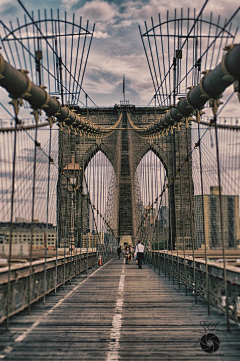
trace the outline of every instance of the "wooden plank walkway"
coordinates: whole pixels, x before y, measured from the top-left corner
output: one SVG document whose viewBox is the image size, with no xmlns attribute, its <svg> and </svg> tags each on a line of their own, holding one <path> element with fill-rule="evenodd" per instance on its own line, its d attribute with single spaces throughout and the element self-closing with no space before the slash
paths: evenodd
<svg viewBox="0 0 240 361">
<path fill-rule="evenodd" d="M 172 280 L 158 275 L 145 264 L 142 269 L 138 269 L 133 260 L 128 266 L 121 260 L 114 259 L 95 272 L 91 273 L 86 277 L 79 278 L 74 282 L 58 292 L 56 296 L 48 296 L 44 306 L 41 301 L 34 305 L 30 316 L 26 311 L 12 318 L 10 324 L 10 332 L 5 332 L 3 324 L 0 328 L 0 359 L 17 361 L 24 360 L 38 361 L 47 360 L 96 360 L 100 361 L 123 360 L 129 361 L 134 360 L 207 360 L 215 356 L 219 360 L 240 360 L 240 328 L 231 323 L 231 332 L 226 332 L 226 322 L 224 317 L 212 310 L 211 316 L 207 316 L 207 307 L 201 301 L 195 306 L 193 295 L 185 296 L 184 289 L 178 290 L 178 285 L 172 285 Z M 217 351 L 210 353 L 203 351 L 200 345 L 200 340 L 204 335 L 204 328 L 200 325 L 204 320 L 212 325 L 218 323 L 216 328 L 212 333 L 220 340 L 220 346 Z M 212 340 L 216 343 L 216 337 Z"/>
</svg>

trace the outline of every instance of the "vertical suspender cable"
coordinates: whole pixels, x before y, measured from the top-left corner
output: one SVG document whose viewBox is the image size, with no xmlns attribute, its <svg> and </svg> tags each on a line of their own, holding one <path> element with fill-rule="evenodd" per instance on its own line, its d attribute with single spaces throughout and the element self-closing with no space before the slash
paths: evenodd
<svg viewBox="0 0 240 361">
<path fill-rule="evenodd" d="M 11 293 L 11 267 L 12 247 L 12 243 L 13 223 L 14 203 L 14 199 L 15 181 L 16 159 L 16 154 L 17 134 L 17 127 L 18 121 L 17 112 L 15 115 L 15 121 L 14 138 L 13 159 L 12 183 L 11 198 L 11 217 L 10 221 L 11 223 L 10 230 L 9 251 L 9 258 L 8 277 L 7 298 L 6 320 L 6 329 L 8 332 L 9 328 L 9 321 Z"/>
<path fill-rule="evenodd" d="M 170 39 L 169 30 L 169 12 L 167 9 L 167 31 L 168 49 L 168 64 L 169 84 L 169 89 L 168 91 L 166 86 L 166 94 L 169 94 L 168 99 L 167 98 L 169 107 L 171 104 L 171 72 L 170 72 L 172 65 L 170 63 L 170 57 L 171 59 L 170 52 L 170 46 L 169 37 Z M 165 77 L 165 79 L 167 75 L 166 73 Z"/>
<path fill-rule="evenodd" d="M 67 184 L 66 182 L 65 197 L 65 208 L 64 225 L 64 256 L 63 273 L 63 288 L 65 288 L 66 276 L 66 244 L 67 226 L 67 199 L 68 201 L 67 197 L 68 187 L 67 189 L 68 184 L 68 180 L 66 179 Z"/>
<path fill-rule="evenodd" d="M 163 196 L 165 200 L 165 209 L 166 223 L 164 228 L 164 218 L 163 209 L 162 212 L 162 219 L 163 233 L 163 239 L 164 257 L 164 268 L 165 278 L 166 276 L 166 252 L 165 254 L 166 247 L 167 229 L 167 220 L 166 203 L 166 192 L 165 181 L 166 177 L 165 177 L 163 186 L 162 184 L 162 173 L 161 176 L 161 186 L 162 190 L 164 187 L 164 190 L 162 194 L 162 198 Z M 163 134 L 162 135 L 162 151 L 164 154 L 164 149 Z M 164 194 L 165 192 L 165 196 Z"/>
<path fill-rule="evenodd" d="M 101 155 L 99 165 L 97 173 L 97 183 L 99 188 L 98 188 L 96 204 L 97 212 L 97 226 L 100 230 L 101 232 L 101 228 L 99 226 L 99 213 L 101 213 L 101 210 L 99 208 L 99 195 L 101 190 L 100 189 L 100 169 L 102 165 L 102 153 Z M 97 237 L 96 244 L 96 250 L 95 265 L 97 269 L 98 261 L 98 254 L 99 244 L 98 239 Z"/>
<path fill-rule="evenodd" d="M 224 270 L 224 283 L 226 302 L 226 306 L 227 326 L 227 331 L 230 331 L 229 314 L 229 302 L 228 297 L 227 276 L 226 268 L 225 249 L 224 235 L 223 214 L 222 205 L 221 184 L 220 166 L 219 153 L 218 135 L 217 124 L 217 116 L 218 115 L 214 114 L 215 135 L 216 145 L 217 165 L 218 179 L 219 195 L 220 213 L 220 217 L 222 245 L 223 262 Z M 214 102 L 216 102 L 215 99 Z"/>
<path fill-rule="evenodd" d="M 157 263 L 158 269 L 160 272 L 159 259 L 159 226 L 158 215 L 159 217 L 158 210 L 158 201 L 156 201 L 156 210 L 155 227 L 156 231 L 155 246 L 157 241 Z M 158 181 L 157 177 L 158 165 L 159 164 L 157 160 L 158 160 L 156 155 L 155 154 L 154 161 L 154 171 L 155 185 L 154 187 L 155 191 L 154 198 L 157 199 L 158 193 Z M 155 252 L 156 250 L 156 245 L 155 247 Z"/>
<path fill-rule="evenodd" d="M 81 230 L 80 247 L 80 272 L 81 270 L 82 260 L 82 256 L 83 238 L 83 202 L 85 198 L 83 197 L 85 189 L 86 184 L 85 183 L 85 175 L 84 177 L 85 169 L 85 136 L 82 137 L 83 145 L 83 153 L 82 162 L 82 177 L 81 179 L 82 183 L 82 187 L 81 204 L 81 211 L 80 209 L 81 215 Z"/>
<path fill-rule="evenodd" d="M 173 218 L 172 223 L 174 223 L 173 226 L 174 231 L 175 235 L 174 243 L 175 243 L 176 237 L 176 215 L 175 204 L 176 206 L 175 197 L 175 174 L 176 176 L 175 167 L 175 151 L 174 153 L 175 145 L 175 132 L 173 128 L 172 127 L 170 133 L 171 141 L 171 145 L 172 163 L 172 178 L 173 196 L 174 201 Z M 173 285 L 174 283 L 174 268 L 173 251 L 174 247 L 175 249 L 173 242 L 173 235 L 171 238 L 171 244 L 172 262 L 172 269 Z"/>
<path fill-rule="evenodd" d="M 91 168 L 92 166 L 90 162 L 89 165 L 88 180 L 86 181 L 87 193 L 87 211 L 89 215 L 89 225 L 87 241 L 87 248 L 86 265 L 86 274 L 88 274 L 88 254 L 89 240 L 89 236 L 91 229 L 91 223 L 89 207 L 90 207 L 90 201 L 89 188 L 91 188 Z M 85 137 L 84 140 L 85 141 Z M 84 143 L 85 146 L 85 142 Z"/>
<path fill-rule="evenodd" d="M 70 141 L 70 134 L 71 130 L 69 126 L 68 128 L 68 143 L 67 162 L 67 174 L 66 181 L 65 200 L 65 215 L 64 219 L 65 223 L 64 228 L 64 258 L 63 277 L 63 286 L 65 289 L 66 279 L 66 251 L 67 235 L 67 231 L 69 227 L 68 220 L 68 209 L 67 211 L 68 205 L 68 180 L 69 182 L 68 175 L 69 177 L 68 170 L 69 162 L 68 158 L 69 154 L 71 158 Z M 70 205 L 71 207 L 71 203 L 70 201 Z"/>
<path fill-rule="evenodd" d="M 190 157 L 188 157 L 188 161 L 187 163 L 188 165 L 188 170 L 189 190 L 189 194 L 190 214 L 190 231 L 192 242 L 192 247 L 193 267 L 193 274 L 194 290 L 195 300 L 195 304 L 197 304 L 197 292 L 196 277 L 195 258 L 195 244 L 194 225 L 193 213 L 192 194 L 192 187 L 191 180 L 192 178 L 190 172 Z M 188 156 L 189 150 L 188 126 L 189 126 L 188 119 L 186 119 L 186 150 L 187 156 Z"/>
<path fill-rule="evenodd" d="M 144 158 L 144 169 L 143 167 L 144 173 L 144 215 L 143 230 L 143 234 L 145 246 L 149 245 L 148 244 L 147 233 L 147 155 L 145 155 Z M 148 246 L 148 262 L 150 262 L 150 249 Z"/>
<path fill-rule="evenodd" d="M 76 193 L 76 243 L 75 241 L 76 247 L 76 262 L 75 273 L 76 275 L 80 274 L 80 267 L 79 268 L 78 265 L 78 255 L 79 237 L 79 216 L 80 200 L 80 196 L 82 188 L 81 183 L 80 185 L 81 180 L 81 176 L 80 171 L 81 173 L 81 168 L 80 166 L 78 177 L 79 186 Z M 80 144 L 80 134 L 78 134 L 79 142 Z M 79 256 L 79 266 L 80 266 L 80 254 Z"/>
<path fill-rule="evenodd" d="M 167 173 L 168 181 L 168 196 L 169 218 L 169 230 L 171 239 L 170 244 L 172 244 L 172 224 L 171 209 L 170 192 L 170 171 L 169 162 L 168 145 L 168 136 L 167 133 L 165 138 L 166 140 L 166 147 L 167 163 L 168 175 Z M 169 281 L 170 279 L 170 274 L 169 257 L 169 236 L 168 234 L 167 241 L 167 260 L 168 276 Z"/>
<path fill-rule="evenodd" d="M 176 195 L 175 191 L 176 183 L 176 146 L 177 148 L 176 141 L 176 131 L 173 129 L 171 140 L 172 144 L 172 151 L 173 159 L 172 157 L 173 169 L 173 184 L 174 202 L 174 222 L 175 230 L 178 228 L 177 227 L 176 206 L 176 199 L 175 195 Z M 175 234 L 173 249 L 177 251 L 177 275 L 179 287 L 180 290 L 180 280 L 179 265 L 178 250 L 178 246 L 176 240 L 178 237 L 177 232 L 175 231 Z"/>
<path fill-rule="evenodd" d="M 46 227 L 44 237 L 45 254 L 44 273 L 44 292 L 43 303 L 45 304 L 46 289 L 47 277 L 47 267 L 46 263 L 47 259 L 48 239 L 48 227 L 49 207 L 49 193 L 50 179 L 50 175 L 51 155 L 51 136 L 52 124 L 50 121 L 50 125 L 49 144 L 48 165 L 48 172 L 47 189 L 47 193 L 46 212 Z"/>
<path fill-rule="evenodd" d="M 28 312 L 30 315 L 31 305 L 32 283 L 32 255 L 34 226 L 34 218 L 35 198 L 35 192 L 36 172 L 37 151 L 37 144 L 38 146 L 37 138 L 37 134 L 38 126 L 37 128 L 38 122 L 38 110 L 34 110 L 35 122 L 36 122 L 35 129 L 35 133 L 34 154 L 34 158 L 33 173 L 32 194 L 32 202 L 31 223 L 31 228 L 30 249 L 30 257 L 29 278 L 29 283 L 28 304 Z"/>
<path fill-rule="evenodd" d="M 204 248 L 205 262 L 206 282 L 207 301 L 208 307 L 208 315 L 210 315 L 210 308 L 209 289 L 209 278 L 208 265 L 207 252 L 207 248 L 205 232 L 205 217 L 204 206 L 203 187 L 203 183 L 202 164 L 202 160 L 201 143 L 200 124 L 198 121 L 198 135 L 199 155 L 200 174 L 201 190 L 201 199 L 202 207 L 203 227 L 203 234 L 204 242 L 205 250 Z M 199 113 L 198 111 L 198 115 L 199 117 Z"/>
<path fill-rule="evenodd" d="M 103 228 L 102 231 L 104 235 L 104 260 L 107 256 L 107 237 L 105 240 L 106 224 L 106 211 L 105 194 L 105 185 L 106 165 L 106 159 L 105 156 L 103 161 L 102 176 L 102 206 L 104 219 L 102 225 Z M 106 240 L 106 244 L 105 242 Z"/>
<path fill-rule="evenodd" d="M 97 157 L 97 153 L 93 159 L 94 163 L 93 161 L 93 203 L 95 206 L 96 202 L 96 196 L 98 189 L 96 191 L 95 186 L 98 187 L 98 183 L 96 181 L 96 169 Z M 93 270 L 93 242 L 94 240 L 93 235 L 93 231 L 92 234 L 92 253 L 91 260 L 92 258 L 91 267 Z M 94 210 L 93 212 L 93 218 L 94 216 Z M 94 226 L 93 229 L 94 231 Z M 96 231 L 97 233 L 97 228 Z"/>
<path fill-rule="evenodd" d="M 102 186 L 101 197 L 101 204 L 102 214 L 104 218 L 104 207 L 103 209 L 104 205 L 104 159 L 103 162 L 101 170 L 101 182 Z M 104 236 L 103 237 L 102 255 L 104 258 L 104 254 L 103 256 L 105 249 L 105 247 Z M 103 236 L 104 234 L 104 221 L 102 217 L 102 230 Z"/>
<path fill-rule="evenodd" d="M 150 233 L 150 219 L 151 213 L 150 196 L 150 179 L 149 181 L 150 175 L 150 156 L 150 152 L 148 152 L 147 155 L 147 191 L 147 198 L 148 204 L 147 215 L 148 225 L 147 236 L 147 240 L 149 244 L 151 252 L 150 254 L 151 262 L 152 264 L 152 245 Z"/>
<path fill-rule="evenodd" d="M 168 244 L 169 230 L 170 224 L 169 215 L 169 211 L 167 211 L 169 205 L 167 202 L 168 198 L 168 194 L 167 181 L 167 177 L 165 177 L 164 188 L 165 198 L 164 196 L 165 202 L 165 214 L 166 218 L 165 233 L 165 240 L 164 249 L 167 250 L 167 255 L 165 251 L 164 250 L 165 264 L 165 277 L 167 277 L 168 267 Z"/>
<path fill-rule="evenodd" d="M 89 201 L 89 207 L 91 208 L 92 218 L 92 227 L 95 227 L 97 232 L 97 236 L 98 236 L 100 242 L 100 237 L 98 231 L 95 218 L 94 215 L 93 205 L 90 199 Z M 89 231 L 89 236 L 87 244 L 87 252 L 88 250 L 88 242 L 90 242 L 90 233 Z M 89 189 L 87 185 L 87 180 L 86 183 L 88 196 L 90 194 L 89 191 Z M 88 257 L 87 258 L 87 266 L 88 264 Z M 91 172 L 90 175 L 91 177 Z M 90 180 L 89 183 L 90 185 Z M 88 256 L 88 252 L 87 255 Z M 89 211 L 90 213 L 90 210 Z"/>
<path fill-rule="evenodd" d="M 89 209 L 90 205 L 90 199 L 89 188 L 91 188 L 91 168 L 92 166 L 90 162 L 89 165 L 89 174 L 87 182 L 86 180 L 87 194 L 87 211 L 89 215 L 89 227 L 88 232 L 89 234 L 87 238 L 86 236 L 87 244 L 86 243 L 87 247 L 86 262 L 86 274 L 88 274 L 88 270 L 89 252 L 89 238 L 91 226 L 90 213 Z M 85 153 L 85 137 L 84 139 L 84 155 Z"/>
<path fill-rule="evenodd" d="M 58 160 L 58 174 L 57 195 L 57 235 L 55 249 L 56 247 L 55 260 L 55 296 L 57 291 L 58 277 L 58 249 L 59 243 L 58 245 L 59 239 L 61 243 L 62 227 L 62 225 L 60 228 L 60 223 L 61 219 L 60 214 L 61 214 L 62 206 L 61 201 L 62 203 L 62 195 L 61 178 L 62 180 L 61 170 L 63 167 L 63 130 L 60 128 L 58 131 L 59 153 Z"/>
<path fill-rule="evenodd" d="M 157 209 L 158 215 L 157 213 L 158 223 L 158 257 L 159 273 L 160 276 L 161 268 L 162 258 L 159 252 L 160 252 L 160 242 L 161 238 L 162 240 L 161 244 L 163 248 L 164 250 L 163 244 L 164 239 L 163 224 L 161 227 L 161 223 L 163 223 L 163 218 L 162 216 L 163 206 L 160 212 L 160 208 L 162 204 L 162 195 L 159 201 L 159 187 L 160 189 L 161 194 L 162 192 L 162 165 L 163 167 L 162 163 L 159 162 L 159 158 L 158 161 L 159 167 L 157 166 L 156 178 L 157 186 L 157 194 L 158 198 L 157 205 Z M 159 180 L 160 182 L 160 188 L 159 185 Z M 160 229 L 161 231 L 163 233 L 160 233 Z M 159 173 L 159 177 L 158 176 Z"/>
<path fill-rule="evenodd" d="M 181 235 L 183 242 L 183 255 L 184 273 L 184 277 L 185 293 L 187 297 L 187 281 L 186 262 L 186 255 L 185 248 L 186 250 L 185 238 L 185 234 L 184 229 L 185 231 L 183 216 L 183 194 L 182 190 L 183 186 L 182 181 L 182 174 L 181 169 L 180 172 L 180 189 L 181 207 L 181 225 L 180 229 Z M 181 162 L 181 158 L 182 156 L 181 149 L 181 144 L 180 139 L 181 133 L 179 128 L 178 135 L 178 142 L 179 160 L 179 164 L 178 164 L 180 170 Z"/>
<path fill-rule="evenodd" d="M 77 252 L 77 232 L 75 232 L 75 229 L 77 229 L 76 224 L 76 207 L 77 191 L 79 184 L 79 176 L 80 175 L 76 176 L 76 165 L 75 167 L 76 161 L 76 136 L 77 132 L 75 130 L 74 133 L 74 174 L 75 182 L 73 186 L 73 228 L 72 233 L 73 231 L 71 242 L 71 265 L 73 266 L 73 270 L 74 280 L 76 280 Z M 73 244 L 75 248 L 75 260 L 74 262 L 73 249 Z"/>
<path fill-rule="evenodd" d="M 155 229 L 154 214 L 153 209 L 154 211 L 153 204 L 153 186 L 154 174 L 153 157 L 153 151 L 151 151 L 150 154 L 150 172 L 149 172 L 151 176 L 151 212 L 152 214 L 151 223 L 150 227 L 151 225 L 150 231 L 151 229 L 150 237 L 152 237 L 153 243 L 153 259 L 154 271 L 155 269 L 155 242 L 154 237 Z"/>
<path fill-rule="evenodd" d="M 75 225 L 76 231 L 75 252 L 75 277 L 79 274 L 78 265 L 78 254 L 79 236 L 79 194 L 81 191 L 80 177 L 81 167 L 79 167 L 77 178 L 78 186 L 75 193 L 75 217 L 76 227 Z M 81 138 L 79 136 L 79 134 L 75 134 L 75 137 Z M 75 149 L 75 158 L 77 154 L 76 146 Z M 77 138 L 76 139 L 75 142 L 75 147 L 77 142 Z"/>
<path fill-rule="evenodd" d="M 147 221 L 146 223 L 148 228 L 146 228 L 147 234 L 146 234 L 148 245 L 149 243 L 150 255 L 150 263 L 152 260 L 152 247 L 151 240 L 149 235 L 150 231 L 150 198 L 149 191 L 150 193 L 149 178 L 149 158 L 150 154 L 148 151 L 147 156 L 147 168 L 146 166 L 147 172 L 147 184 L 146 189 L 147 193 L 146 198 L 147 202 L 145 203 L 149 206 L 147 207 L 146 220 Z"/>
</svg>

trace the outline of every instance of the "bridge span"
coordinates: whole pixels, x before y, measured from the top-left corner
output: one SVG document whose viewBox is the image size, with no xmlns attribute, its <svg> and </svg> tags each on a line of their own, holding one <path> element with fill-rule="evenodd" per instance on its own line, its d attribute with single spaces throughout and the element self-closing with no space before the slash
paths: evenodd
<svg viewBox="0 0 240 361">
<path fill-rule="evenodd" d="M 172 15 L 168 12 L 165 21 L 159 13 L 157 24 L 145 25 L 145 31 L 139 30 L 154 90 L 149 103 L 142 108 L 139 95 L 149 89 L 139 61 L 136 87 L 130 89 L 135 95 L 136 104 L 128 91 L 130 101 L 126 100 L 124 74 L 123 79 L 123 102 L 117 95 L 121 81 L 116 74 L 107 79 L 114 79 L 116 96 L 100 107 L 82 87 L 95 27 L 83 26 L 81 16 L 79 24 L 58 11 L 55 19 L 53 11 L 35 16 L 18 0 L 23 10 L 23 18 L 9 25 L 0 20 L 0 89 L 1 93 L 0 146 L 0 359 L 13 360 L 206 360 L 208 356 L 229 361 L 240 359 L 240 175 L 240 150 L 238 101 L 240 97 L 240 46 L 237 17 L 240 7 L 227 19 L 214 22 L 212 14 L 205 14 L 206 0 L 199 13 L 176 9 Z M 115 258 L 118 245 L 134 246 L 140 241 L 145 245 L 146 263 L 142 269 L 137 269 L 134 259 L 128 264 Z M 96 87 L 98 67 L 94 68 L 91 82 Z M 105 93 L 100 81 L 100 98 Z M 106 106 L 113 99 L 111 108 Z"/>
<path fill-rule="evenodd" d="M 40 301 L 33 306 L 31 316 L 25 311 L 12 318 L 10 332 L 5 332 L 2 324 L 0 343 L 1 349 L 0 358 L 6 360 L 116 360 L 205 360 L 209 357 L 216 356 L 221 360 L 239 360 L 240 356 L 239 340 L 240 332 L 238 325 L 231 325 L 231 332 L 226 332 L 226 320 L 217 310 L 211 310 L 211 315 L 207 315 L 207 305 L 201 301 L 196 304 L 192 293 L 186 296 L 184 288 L 179 289 L 177 285 L 173 286 L 171 280 L 145 264 L 142 269 L 138 269 L 133 259 L 128 265 L 123 260 L 114 258 L 104 264 L 101 268 L 97 269 L 67 285 L 59 290 L 56 295 L 52 294 L 47 295 L 45 306 Z M 202 348 L 200 340 L 211 333 L 216 336 L 207 343 L 215 346 L 215 351 L 208 353 Z"/>
</svg>

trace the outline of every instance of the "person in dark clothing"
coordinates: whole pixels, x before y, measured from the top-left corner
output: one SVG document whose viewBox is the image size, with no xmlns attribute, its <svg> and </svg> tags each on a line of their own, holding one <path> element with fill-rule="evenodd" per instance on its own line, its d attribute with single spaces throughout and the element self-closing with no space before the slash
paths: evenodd
<svg viewBox="0 0 240 361">
<path fill-rule="evenodd" d="M 120 259 L 121 255 L 121 245 L 119 245 L 117 249 L 118 258 Z"/>
<path fill-rule="evenodd" d="M 126 263 L 127 265 L 130 261 L 130 247 L 131 246 L 127 245 L 125 247 L 125 253 Z"/>
</svg>

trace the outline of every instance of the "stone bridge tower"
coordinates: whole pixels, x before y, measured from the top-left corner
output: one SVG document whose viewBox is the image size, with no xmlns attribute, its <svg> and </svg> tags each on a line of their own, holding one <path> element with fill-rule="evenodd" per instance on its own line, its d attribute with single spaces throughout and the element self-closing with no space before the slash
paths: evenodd
<svg viewBox="0 0 240 361">
<path fill-rule="evenodd" d="M 78 113 L 95 123 L 105 127 L 109 127 L 116 123 L 122 112 L 122 116 L 117 130 L 111 135 L 102 139 L 83 138 L 72 130 L 68 131 L 64 128 L 59 134 L 59 162 L 62 169 L 66 168 L 71 160 L 71 156 L 75 154 L 75 162 L 85 169 L 92 158 L 99 151 L 103 152 L 113 166 L 116 177 L 116 205 L 118 212 L 117 224 L 114 235 L 118 237 L 129 236 L 135 238 L 139 221 L 136 217 L 136 209 L 134 187 L 134 176 L 138 165 L 143 157 L 151 149 L 161 161 L 165 168 L 168 180 L 172 179 L 175 174 L 179 164 L 183 164 L 191 147 L 187 150 L 186 145 L 186 125 L 182 124 L 179 131 L 170 132 L 157 140 L 142 138 L 134 132 L 129 123 L 128 114 L 135 125 L 141 127 L 151 124 L 159 116 L 164 113 L 166 109 L 152 108 L 138 108 L 134 106 L 117 106 L 113 108 L 103 108 L 98 110 L 84 109 L 77 109 Z M 181 167 L 181 182 L 178 174 L 169 185 L 169 218 L 171 225 L 171 235 L 174 247 L 183 248 L 183 238 L 187 249 L 191 247 L 191 228 L 190 224 L 191 212 L 190 198 L 193 205 L 193 183 L 188 177 L 188 166 L 190 166 L 190 173 L 192 175 L 191 158 Z M 59 197 L 61 197 L 61 209 L 58 209 L 59 217 L 59 243 L 63 245 L 65 235 L 70 233 L 70 210 L 71 204 L 66 179 L 59 174 Z M 83 233 L 87 232 L 87 216 L 83 216 L 85 221 L 80 221 Z M 190 126 L 187 130 L 189 140 L 191 144 L 191 133 Z M 87 210 L 86 201 L 82 198 L 83 210 Z M 184 203 L 184 210 L 180 207 Z M 182 219 L 184 219 L 184 232 Z"/>
</svg>

